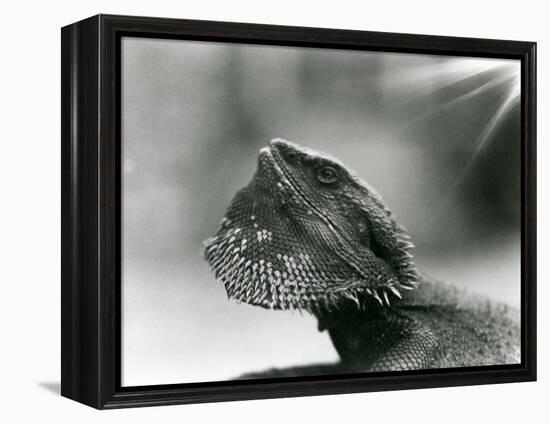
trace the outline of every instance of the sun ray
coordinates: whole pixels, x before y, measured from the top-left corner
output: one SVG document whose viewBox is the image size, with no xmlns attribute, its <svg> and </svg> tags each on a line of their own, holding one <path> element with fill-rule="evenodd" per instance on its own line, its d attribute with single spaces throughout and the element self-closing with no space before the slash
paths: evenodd
<svg viewBox="0 0 550 424">
<path fill-rule="evenodd" d="M 438 206 L 433 218 L 432 223 L 440 219 L 450 200 L 463 182 L 486 147 L 493 139 L 494 133 L 508 113 L 519 100 L 520 96 L 520 85 L 519 76 L 517 75 L 509 81 L 506 95 L 495 110 L 491 117 L 481 129 L 475 140 L 472 144 L 473 150 L 469 158 L 462 168 L 460 172 L 456 177 L 451 187 L 443 195 L 441 201 L 437 202 Z"/>
<path fill-rule="evenodd" d="M 462 94 L 451 99 L 437 107 L 437 109 L 428 111 L 416 117 L 412 122 L 421 122 L 450 109 L 463 104 L 468 101 L 472 101 L 477 97 L 481 96 L 493 90 L 504 88 L 505 91 L 511 90 L 509 89 L 510 84 L 515 84 L 516 78 L 516 74 L 503 73 L 503 74 L 478 86 L 466 91 Z"/>
</svg>

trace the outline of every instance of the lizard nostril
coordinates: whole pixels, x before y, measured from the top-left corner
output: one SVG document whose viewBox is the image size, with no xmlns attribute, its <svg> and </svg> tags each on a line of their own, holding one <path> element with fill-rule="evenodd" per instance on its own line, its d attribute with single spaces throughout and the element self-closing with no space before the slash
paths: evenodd
<svg viewBox="0 0 550 424">
<path fill-rule="evenodd" d="M 287 152 L 285 156 L 286 156 L 287 160 L 290 160 L 288 161 L 292 162 L 296 161 L 297 157 L 297 154 L 294 152 Z"/>
</svg>

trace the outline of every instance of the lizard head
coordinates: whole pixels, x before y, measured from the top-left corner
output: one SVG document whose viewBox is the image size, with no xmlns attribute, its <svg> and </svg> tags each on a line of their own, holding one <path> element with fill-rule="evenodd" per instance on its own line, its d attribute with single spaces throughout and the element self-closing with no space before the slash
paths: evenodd
<svg viewBox="0 0 550 424">
<path fill-rule="evenodd" d="M 312 312 L 325 308 L 337 307 L 343 302 L 353 301 L 359 306 L 369 304 L 368 299 L 376 299 L 380 304 L 389 303 L 392 296 L 401 297 L 400 290 L 416 288 L 417 272 L 409 250 L 413 247 L 405 230 L 396 223 L 391 213 L 375 190 L 339 161 L 326 154 L 312 150 L 282 139 L 275 139 L 259 153 L 257 170 L 249 184 L 237 193 L 231 203 L 216 235 L 205 241 L 204 250 L 205 257 L 217 278 L 223 282 L 229 297 L 251 304 L 276 309 L 304 309 Z"/>
</svg>

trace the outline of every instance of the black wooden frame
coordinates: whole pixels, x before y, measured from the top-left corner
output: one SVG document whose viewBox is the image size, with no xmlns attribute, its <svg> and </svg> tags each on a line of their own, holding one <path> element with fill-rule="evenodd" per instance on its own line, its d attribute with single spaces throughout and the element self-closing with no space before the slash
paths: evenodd
<svg viewBox="0 0 550 424">
<path fill-rule="evenodd" d="M 509 41 L 280 26 L 104 15 L 98 15 L 62 28 L 62 176 L 62 360 L 61 395 L 100 409 L 107 408 L 326 394 L 527 381 L 536 380 L 536 44 L 532 42 Z M 121 387 L 120 380 L 120 121 L 120 40 L 125 35 L 162 38 L 222 41 L 261 44 L 484 57 L 521 59 L 522 181 L 522 250 L 521 273 L 522 363 L 516 366 L 498 366 L 406 372 L 326 376 L 133 387 Z"/>
</svg>

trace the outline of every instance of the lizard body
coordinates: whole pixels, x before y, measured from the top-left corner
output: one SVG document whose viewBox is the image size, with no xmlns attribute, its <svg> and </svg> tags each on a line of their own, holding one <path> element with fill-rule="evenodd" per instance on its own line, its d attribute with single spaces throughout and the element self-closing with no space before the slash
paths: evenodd
<svg viewBox="0 0 550 424">
<path fill-rule="evenodd" d="M 410 252 L 413 246 L 407 233 L 395 220 L 391 212 L 376 191 L 335 158 L 277 138 L 260 151 L 257 170 L 250 183 L 236 194 L 216 235 L 205 242 L 205 257 L 217 278 L 224 283 L 228 296 L 239 301 L 272 309 L 295 309 L 308 311 L 318 318 L 320 330 L 327 330 L 341 359 L 341 363 L 279 370 L 250 376 L 291 376 L 349 371 L 386 371 L 515 363 L 519 362 L 519 327 L 515 311 L 504 305 L 473 297 L 455 288 L 419 275 Z"/>
</svg>

